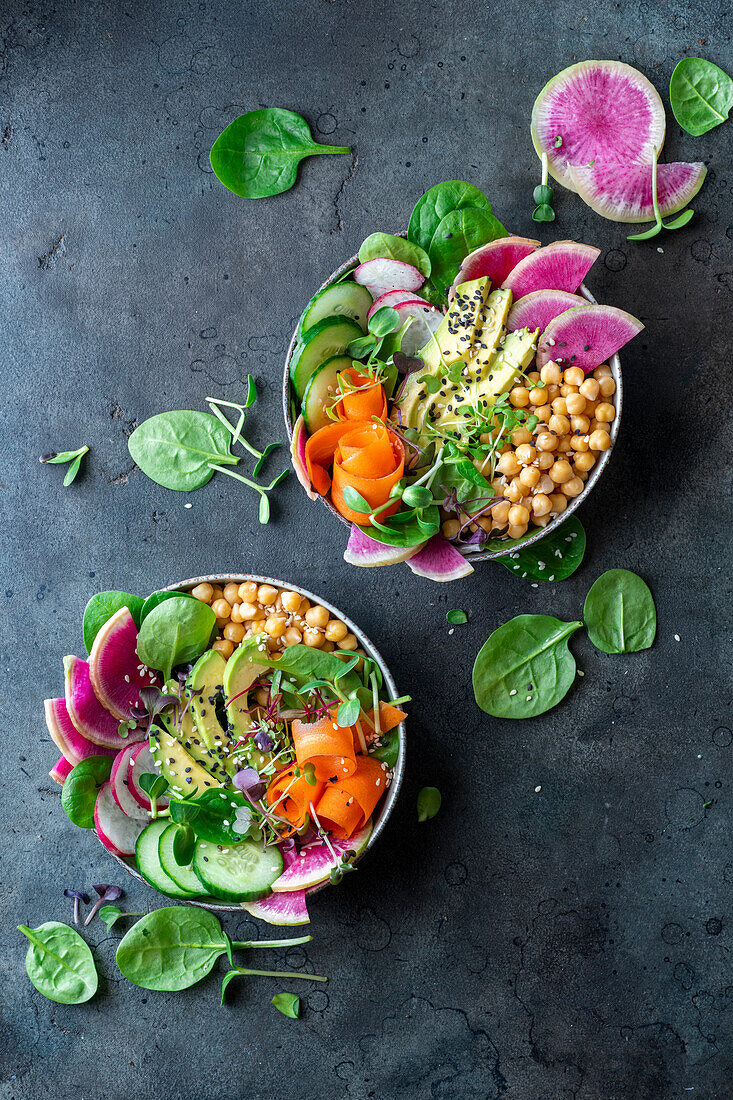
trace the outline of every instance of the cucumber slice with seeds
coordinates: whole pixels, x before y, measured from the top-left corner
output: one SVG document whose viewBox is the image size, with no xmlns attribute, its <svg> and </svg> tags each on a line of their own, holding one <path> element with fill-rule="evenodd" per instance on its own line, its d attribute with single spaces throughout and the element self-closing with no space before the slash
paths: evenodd
<svg viewBox="0 0 733 1100">
<path fill-rule="evenodd" d="M 158 852 L 160 863 L 163 869 L 179 888 L 186 891 L 195 896 L 200 896 L 202 892 L 201 882 L 193 869 L 192 865 L 184 866 L 177 863 L 173 852 L 173 842 L 178 826 L 174 823 L 170 823 L 160 832 L 158 844 Z"/>
<path fill-rule="evenodd" d="M 271 891 L 271 884 L 282 874 L 283 860 L 280 852 L 273 844 L 263 850 L 261 843 L 248 840 L 238 844 L 222 846 L 199 839 L 195 847 L 193 865 L 195 873 L 208 891 L 223 899 L 235 902 L 254 901 L 267 896 Z"/>
<path fill-rule="evenodd" d="M 302 412 L 307 431 L 311 434 L 332 422 L 326 414 L 326 407 L 331 404 L 331 399 L 337 390 L 337 376 L 339 372 L 352 367 L 353 360 L 345 356 L 334 356 L 318 367 L 310 379 L 306 387 L 302 403 Z"/>
<path fill-rule="evenodd" d="M 367 330 L 367 313 L 372 304 L 372 298 L 366 288 L 353 282 L 345 282 L 330 286 L 319 292 L 313 297 L 303 313 L 299 328 L 300 335 L 306 333 L 320 321 L 329 316 L 343 316 L 353 319 L 361 328 L 364 334 Z"/>
<path fill-rule="evenodd" d="M 145 879 L 149 884 L 162 893 L 172 898 L 187 899 L 198 896 L 201 892 L 200 888 L 193 891 L 185 889 L 178 885 L 162 866 L 159 854 L 159 842 L 161 835 L 169 826 L 169 820 L 166 818 L 153 820 L 139 835 L 136 845 L 136 856 L 138 868 Z"/>
<path fill-rule="evenodd" d="M 302 401 L 307 384 L 317 369 L 331 357 L 343 355 L 347 346 L 354 340 L 363 336 L 361 327 L 351 318 L 337 316 L 328 316 L 304 333 L 293 354 L 290 366 L 290 379 L 297 398 Z"/>
</svg>

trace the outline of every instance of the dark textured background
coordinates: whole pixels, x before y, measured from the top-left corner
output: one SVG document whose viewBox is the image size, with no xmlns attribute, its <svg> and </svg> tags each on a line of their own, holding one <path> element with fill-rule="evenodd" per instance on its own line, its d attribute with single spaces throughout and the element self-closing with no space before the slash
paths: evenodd
<svg viewBox="0 0 733 1100">
<path fill-rule="evenodd" d="M 648 327 L 623 356 L 627 395 L 620 441 L 600 488 L 580 512 L 590 540 L 585 564 L 571 581 L 534 588 L 490 562 L 468 580 L 445 588 L 418 580 L 404 567 L 360 573 L 341 562 L 344 532 L 289 479 L 268 528 L 258 527 L 254 497 L 222 476 L 187 498 L 159 488 L 132 467 L 125 441 L 134 423 L 169 407 L 201 408 L 208 393 L 241 400 L 246 373 L 256 375 L 261 398 L 249 422 L 256 441 L 284 438 L 278 381 L 292 324 L 314 287 L 374 229 L 398 230 L 422 190 L 444 178 L 466 178 L 486 189 L 501 220 L 515 232 L 533 234 L 531 191 L 539 175 L 527 128 L 533 98 L 546 79 L 577 58 L 618 57 L 642 68 L 664 95 L 675 60 L 690 51 L 730 66 L 730 2 L 508 4 L 300 0 L 296 3 L 5 2 L 0 17 L 1 356 L 3 385 L 2 527 L 7 558 L 2 609 L 3 879 L 2 985 L 8 1005 L 2 1035 L 2 1098 L 354 1098 L 565 1100 L 709 1100 L 730 1095 L 732 1025 L 729 656 L 725 615 L 731 365 L 725 321 L 732 305 L 730 124 L 694 140 L 670 121 L 665 157 L 705 160 L 711 166 L 690 227 L 639 245 L 558 187 L 556 225 L 539 229 L 544 241 L 573 236 L 603 248 L 588 283 L 598 298 L 638 313 Z M 57 1006 L 35 993 L 22 970 L 26 946 L 14 925 L 72 916 L 61 890 L 121 876 L 91 835 L 69 825 L 47 772 L 57 755 L 44 730 L 41 700 L 62 690 L 62 654 L 81 651 L 81 610 L 94 590 L 119 587 L 143 593 L 186 576 L 224 569 L 266 571 L 323 592 L 363 624 L 414 698 L 404 794 L 383 841 L 358 873 L 312 902 L 313 943 L 276 961 L 331 976 L 326 989 L 300 984 L 307 1008 L 300 1023 L 284 1019 L 268 1003 L 282 983 L 242 982 L 220 1010 L 216 977 L 179 995 L 147 994 L 118 977 L 112 935 L 98 923 L 89 932 L 102 976 L 100 993 L 84 1007 Z M 524 723 L 493 721 L 475 708 L 470 687 L 471 660 L 491 629 L 516 613 L 538 611 L 574 619 L 595 576 L 617 565 L 639 570 L 654 590 L 659 613 L 658 641 L 648 653 L 607 658 L 579 636 L 572 643 L 585 676 L 556 711 Z M 292 192 L 259 203 L 238 200 L 216 183 L 207 163 L 211 142 L 237 112 L 277 104 L 302 112 L 325 142 L 353 145 L 354 157 L 312 159 Z M 39 466 L 38 455 L 85 442 L 93 447 L 81 478 L 63 490 L 61 468 Z M 444 792 L 440 818 L 418 827 L 414 797 L 429 782 Z M 133 910 L 160 900 L 130 879 L 126 901 Z M 472 620 L 449 637 L 444 611 L 459 605 Z M 252 926 L 244 919 L 226 924 L 232 934 Z"/>
</svg>

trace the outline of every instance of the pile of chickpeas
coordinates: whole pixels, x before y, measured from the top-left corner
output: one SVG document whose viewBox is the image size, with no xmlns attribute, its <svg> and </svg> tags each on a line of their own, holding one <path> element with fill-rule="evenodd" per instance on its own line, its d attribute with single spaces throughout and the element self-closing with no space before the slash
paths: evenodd
<svg viewBox="0 0 733 1100">
<path fill-rule="evenodd" d="M 484 531 L 509 538 L 522 537 L 531 525 L 544 527 L 567 507 L 568 501 L 582 493 L 589 474 L 601 454 L 611 447 L 610 427 L 617 414 L 612 398 L 617 388 L 609 365 L 603 364 L 587 376 L 580 367 L 572 366 L 564 370 L 556 363 L 550 361 L 541 370 L 528 373 L 524 382 L 509 391 L 510 405 L 516 409 L 523 409 L 539 418 L 535 428 L 518 427 L 500 450 L 492 485 L 497 496 L 505 498 L 477 519 L 471 528 L 481 527 Z M 449 517 L 442 525 L 442 531 L 449 539 L 459 532 L 459 520 Z M 488 433 L 480 437 L 481 443 L 492 443 L 492 435 Z M 475 464 L 483 472 L 481 462 Z"/>
<path fill-rule="evenodd" d="M 191 594 L 211 607 L 215 614 L 219 635 L 211 647 L 228 659 L 241 642 L 257 634 L 265 633 L 269 652 L 280 652 L 286 648 L 300 643 L 329 652 L 335 649 L 351 651 L 364 655 L 356 637 L 341 620 L 332 617 L 325 607 L 312 603 L 297 592 L 267 584 L 259 584 L 253 581 L 238 583 L 233 581 L 223 587 L 204 582 L 193 588 Z"/>
</svg>

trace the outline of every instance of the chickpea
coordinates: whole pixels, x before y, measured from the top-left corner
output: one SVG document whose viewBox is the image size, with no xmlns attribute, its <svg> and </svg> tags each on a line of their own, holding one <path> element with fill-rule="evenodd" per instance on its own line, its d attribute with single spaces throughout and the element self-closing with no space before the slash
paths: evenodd
<svg viewBox="0 0 733 1100">
<path fill-rule="evenodd" d="M 537 453 L 535 447 L 527 443 L 525 443 L 518 446 L 515 453 L 517 461 L 523 466 L 528 466 L 534 461 Z"/>
<path fill-rule="evenodd" d="M 528 524 L 530 512 L 528 508 L 520 504 L 515 504 L 509 509 L 508 518 L 510 526 L 519 526 Z"/>
<path fill-rule="evenodd" d="M 566 497 L 573 498 L 577 496 L 583 491 L 584 485 L 582 478 L 576 475 L 568 481 L 563 484 L 563 491 Z"/>
<path fill-rule="evenodd" d="M 315 628 L 323 628 L 327 625 L 329 618 L 329 613 L 326 608 L 317 605 L 310 608 L 305 614 L 305 619 L 308 626 Z"/>
<path fill-rule="evenodd" d="M 567 507 L 567 499 L 564 493 L 558 493 L 551 494 L 549 498 L 551 503 L 552 512 L 561 512 Z"/>
<path fill-rule="evenodd" d="M 507 530 L 507 536 L 511 539 L 522 537 L 526 532 L 528 527 L 527 523 L 519 525 L 510 525 Z"/>
<path fill-rule="evenodd" d="M 493 434 L 488 432 L 480 433 L 479 440 L 482 444 L 487 445 L 491 444 L 493 438 Z"/>
<path fill-rule="evenodd" d="M 537 486 L 537 492 L 540 494 L 549 494 L 555 491 L 555 484 L 550 476 L 546 473 L 541 476 Z"/>
<path fill-rule="evenodd" d="M 536 486 L 540 478 L 540 470 L 534 466 L 527 466 L 518 474 L 521 484 L 530 489 Z"/>
<path fill-rule="evenodd" d="M 570 453 L 572 451 L 571 438 L 570 436 L 564 436 L 559 439 L 557 453 L 564 454 Z"/>
<path fill-rule="evenodd" d="M 541 517 L 550 513 L 552 506 L 550 497 L 543 493 L 539 493 L 533 497 L 531 503 L 533 515 Z"/>
<path fill-rule="evenodd" d="M 548 384 L 559 385 L 562 379 L 562 374 L 559 366 L 555 363 L 551 361 L 543 366 L 540 372 L 541 380 Z"/>
<path fill-rule="evenodd" d="M 550 403 L 560 395 L 560 388 L 558 384 L 551 384 L 547 386 L 548 399 Z"/>
<path fill-rule="evenodd" d="M 303 633 L 303 640 L 306 645 L 313 648 L 321 648 L 325 640 L 323 632 L 320 630 L 307 627 L 306 628 Z"/>
<path fill-rule="evenodd" d="M 540 516 L 542 517 L 533 515 L 532 520 L 533 524 L 538 527 L 543 528 L 550 522 L 550 515 Z"/>
<path fill-rule="evenodd" d="M 302 635 L 300 631 L 294 627 L 289 627 L 284 634 L 284 640 L 286 647 L 302 643 Z"/>
<path fill-rule="evenodd" d="M 529 401 L 536 406 L 541 406 L 547 404 L 548 400 L 547 387 L 535 387 L 529 391 Z"/>
<path fill-rule="evenodd" d="M 503 527 L 508 521 L 509 512 L 511 505 L 509 501 L 501 501 L 491 509 L 491 516 L 494 526 L 499 527 Z"/>
<path fill-rule="evenodd" d="M 483 516 L 477 520 L 477 525 L 483 530 L 488 533 L 492 532 L 495 525 L 491 519 Z"/>
<path fill-rule="evenodd" d="M 207 604 L 211 602 L 214 590 L 212 585 L 206 581 L 193 588 L 191 594 L 197 599 Z"/>
<path fill-rule="evenodd" d="M 590 421 L 588 417 L 584 415 L 575 415 L 570 418 L 570 424 L 574 433 L 582 435 L 588 432 L 590 425 Z"/>
<path fill-rule="evenodd" d="M 599 429 L 592 432 L 589 438 L 589 445 L 591 450 L 596 451 L 607 451 L 611 446 L 611 442 L 610 433 L 601 429 Z"/>
<path fill-rule="evenodd" d="M 534 414 L 540 422 L 547 422 L 550 418 L 553 410 L 550 404 L 548 403 L 540 406 L 536 406 L 534 410 Z"/>
<path fill-rule="evenodd" d="M 549 469 L 553 464 L 555 460 L 554 457 L 553 452 L 548 451 L 546 452 L 539 452 L 537 460 L 537 467 L 542 471 Z"/>
<path fill-rule="evenodd" d="M 612 377 L 602 377 L 599 381 L 599 386 L 600 396 L 607 398 L 613 395 L 616 391 L 616 383 Z"/>
<path fill-rule="evenodd" d="M 569 415 L 578 415 L 584 413 L 586 406 L 586 398 L 577 392 L 566 396 L 566 404 Z"/>
<path fill-rule="evenodd" d="M 261 613 L 259 608 L 255 604 L 244 602 L 239 605 L 239 614 L 242 622 L 249 621 L 259 618 Z"/>
<path fill-rule="evenodd" d="M 351 633 L 347 633 L 345 637 L 340 642 L 339 648 L 343 650 L 352 651 L 357 649 L 358 645 L 358 641 L 355 635 Z"/>
<path fill-rule="evenodd" d="M 270 698 L 270 694 L 267 688 L 258 688 L 254 694 L 255 701 L 260 706 L 267 706 Z"/>
<path fill-rule="evenodd" d="M 229 620 L 231 613 L 231 606 L 223 597 L 214 601 L 212 605 L 212 609 L 218 619 Z"/>
<path fill-rule="evenodd" d="M 492 487 L 496 495 L 499 496 L 503 495 L 503 490 L 505 483 L 506 479 L 502 477 L 494 478 L 491 482 Z"/>
<path fill-rule="evenodd" d="M 586 401 L 586 407 L 584 413 L 588 418 L 592 420 L 594 418 L 595 412 L 598 402 L 594 401 Z"/>
<path fill-rule="evenodd" d="M 549 476 L 555 484 L 562 484 L 573 477 L 573 472 L 569 462 L 565 459 L 561 459 L 556 461 L 549 471 Z"/>
<path fill-rule="evenodd" d="M 334 642 L 340 642 L 345 638 L 348 633 L 348 628 L 342 621 L 333 619 L 329 622 L 325 629 L 325 636 L 327 641 Z"/>
<path fill-rule="evenodd" d="M 596 379 L 600 379 L 606 377 L 612 377 L 612 373 L 611 368 L 608 364 L 603 364 L 597 367 L 593 373 L 593 375 Z"/>
<path fill-rule="evenodd" d="M 564 382 L 560 387 L 560 393 L 562 397 L 566 397 L 571 394 L 577 393 L 578 389 L 577 387 Z"/>
<path fill-rule="evenodd" d="M 570 421 L 567 416 L 565 416 L 553 413 L 548 422 L 548 429 L 560 436 L 568 434 L 570 430 Z"/>
<path fill-rule="evenodd" d="M 516 408 L 525 408 L 529 403 L 529 390 L 524 386 L 518 386 L 510 389 L 509 397 L 511 405 Z"/>
<path fill-rule="evenodd" d="M 501 455 L 497 463 L 496 468 L 502 473 L 506 475 L 513 476 L 517 474 L 520 469 L 520 465 L 514 452 L 508 451 Z"/>
<path fill-rule="evenodd" d="M 524 496 L 528 494 L 529 488 L 525 487 L 518 477 L 515 477 L 504 491 L 504 495 L 513 503 L 517 503 L 521 501 Z"/>
<path fill-rule="evenodd" d="M 241 615 L 241 604 L 238 602 L 232 606 L 231 613 L 230 617 L 232 622 L 237 623 L 241 623 L 244 621 Z"/>
<path fill-rule="evenodd" d="M 574 434 L 570 439 L 571 446 L 573 451 L 583 453 L 589 450 L 588 436 L 587 435 Z"/>
<path fill-rule="evenodd" d="M 548 431 L 541 431 L 536 438 L 536 445 L 538 450 L 547 452 L 556 450 L 557 446 L 557 437 Z"/>
<path fill-rule="evenodd" d="M 224 588 L 224 599 L 231 605 L 238 601 L 239 591 L 239 585 L 233 582 L 229 582 Z"/>
<path fill-rule="evenodd" d="M 335 650 L 335 646 L 333 642 L 326 640 L 321 647 L 323 652 L 332 652 Z"/>
<path fill-rule="evenodd" d="M 282 607 L 289 613 L 295 613 L 299 611 L 302 602 L 302 598 L 299 593 L 292 591 L 286 591 L 282 593 Z"/>
<path fill-rule="evenodd" d="M 596 461 L 595 456 L 589 451 L 576 454 L 573 463 L 576 472 L 583 473 L 587 473 L 592 468 Z"/>
<path fill-rule="evenodd" d="M 257 591 L 257 601 L 263 606 L 268 606 L 274 604 L 277 598 L 278 592 L 276 588 L 270 585 L 260 585 Z"/>
<path fill-rule="evenodd" d="M 532 433 L 525 427 L 519 427 L 511 435 L 512 444 L 516 447 L 523 444 L 529 444 L 532 440 Z"/>
<path fill-rule="evenodd" d="M 580 394 L 590 400 L 596 400 L 598 397 L 600 389 L 600 383 L 595 379 L 591 377 L 587 377 L 579 387 Z"/>
<path fill-rule="evenodd" d="M 458 533 L 460 525 L 457 520 L 452 518 L 452 519 L 447 520 L 443 523 L 441 528 L 443 535 L 447 538 L 454 538 Z"/>
<path fill-rule="evenodd" d="M 553 399 L 552 406 L 553 413 L 560 415 L 567 415 L 567 406 L 565 397 L 560 396 Z"/>
<path fill-rule="evenodd" d="M 234 623 L 230 622 L 224 627 L 223 632 L 224 638 L 237 645 L 244 639 L 245 633 L 245 627 L 240 623 Z"/>
<path fill-rule="evenodd" d="M 234 650 L 234 645 L 230 640 L 224 639 L 216 639 L 211 648 L 217 651 L 227 660 L 232 654 Z"/>
<path fill-rule="evenodd" d="M 526 375 L 527 379 L 532 382 L 536 382 L 540 381 L 541 377 L 540 372 L 533 370 Z"/>
<path fill-rule="evenodd" d="M 286 616 L 279 614 L 268 616 L 265 622 L 264 629 L 269 636 L 275 638 L 279 638 L 284 632 L 287 626 L 287 620 Z"/>
<path fill-rule="evenodd" d="M 572 366 L 564 370 L 563 377 L 564 382 L 570 385 L 578 387 L 585 381 L 585 372 L 578 366 Z"/>
<path fill-rule="evenodd" d="M 616 412 L 613 404 L 606 402 L 602 402 L 597 405 L 595 412 L 595 419 L 600 422 L 611 423 L 615 418 Z"/>
<path fill-rule="evenodd" d="M 213 585 L 212 602 L 218 599 L 223 598 L 223 588 L 219 585 Z"/>
<path fill-rule="evenodd" d="M 238 595 L 241 602 L 254 602 L 256 598 L 257 588 L 257 584 L 251 580 L 240 584 L 238 591 Z"/>
</svg>

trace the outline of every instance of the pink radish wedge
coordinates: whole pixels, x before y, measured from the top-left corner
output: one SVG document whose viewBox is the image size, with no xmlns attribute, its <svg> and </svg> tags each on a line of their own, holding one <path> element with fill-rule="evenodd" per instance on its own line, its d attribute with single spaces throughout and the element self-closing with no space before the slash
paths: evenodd
<svg viewBox="0 0 733 1100">
<path fill-rule="evenodd" d="M 407 564 L 415 574 L 437 582 L 445 582 L 460 579 L 469 575 L 474 571 L 472 566 L 462 554 L 441 534 L 435 534 L 415 556 L 408 560 Z"/>
<path fill-rule="evenodd" d="M 135 845 L 138 837 L 147 824 L 147 816 L 143 818 L 129 818 L 119 807 L 112 794 L 111 782 L 107 781 L 100 789 L 95 804 L 94 817 L 95 829 L 99 838 L 105 847 L 117 856 L 127 857 L 135 855 Z"/>
<path fill-rule="evenodd" d="M 74 656 L 66 656 L 64 660 L 66 705 L 73 723 L 82 735 L 94 743 L 119 750 L 131 742 L 142 740 L 144 731 L 133 731 L 126 742 L 118 734 L 119 720 L 103 707 L 96 695 L 92 686 L 87 662 Z"/>
<path fill-rule="evenodd" d="M 395 307 L 401 326 L 409 319 L 411 323 L 403 335 L 400 346 L 400 350 L 404 355 L 412 356 L 427 345 L 443 320 L 444 316 L 441 311 L 419 299 L 411 299 Z"/>
<path fill-rule="evenodd" d="M 251 915 L 273 925 L 286 926 L 302 925 L 310 922 L 306 901 L 305 890 L 274 893 L 262 899 L 251 903 L 245 903 L 242 907 Z"/>
<path fill-rule="evenodd" d="M 313 488 L 307 470 L 305 451 L 308 435 L 303 418 L 302 413 L 295 422 L 291 444 L 291 460 L 297 479 L 304 489 L 311 500 L 318 500 L 318 495 Z"/>
<path fill-rule="evenodd" d="M 366 534 L 357 526 L 352 524 L 351 531 L 346 549 L 343 556 L 345 561 L 349 564 L 362 567 L 373 567 L 393 565 L 407 560 L 420 550 L 420 546 L 404 548 L 391 546 L 379 543 Z"/>
<path fill-rule="evenodd" d="M 143 665 L 136 652 L 138 631 L 127 607 L 122 607 L 102 627 L 95 638 L 89 660 L 89 670 L 92 686 L 101 704 L 119 720 L 130 719 L 131 707 L 141 705 L 139 691 L 143 686 L 158 683 L 158 675 Z"/>
<path fill-rule="evenodd" d="M 63 755 L 50 771 L 49 776 L 58 784 L 62 785 L 74 766 Z"/>
<path fill-rule="evenodd" d="M 387 292 L 397 290 L 417 292 L 423 285 L 425 280 L 421 273 L 415 267 L 402 261 L 391 259 L 376 258 L 359 265 L 353 273 L 354 281 L 359 284 L 365 286 L 375 300 Z"/>
<path fill-rule="evenodd" d="M 369 319 L 377 309 L 387 306 L 395 308 L 403 302 L 418 300 L 425 305 L 429 304 L 423 299 L 416 296 L 413 292 L 400 290 L 388 291 L 374 301 L 367 314 L 367 319 Z"/>
<path fill-rule="evenodd" d="M 578 289 L 600 253 L 600 249 L 582 243 L 571 241 L 560 241 L 536 250 L 519 262 L 502 283 L 502 287 L 511 289 L 515 301 L 534 291 L 545 289 L 562 290 L 573 293 Z"/>
<path fill-rule="evenodd" d="M 520 261 L 540 247 L 540 241 L 514 236 L 510 236 L 492 241 L 471 252 L 463 261 L 453 287 L 461 283 L 486 276 L 490 279 L 492 288 L 500 287 L 509 274 Z"/>
<path fill-rule="evenodd" d="M 46 723 L 50 736 L 61 752 L 72 765 L 76 765 L 87 757 L 95 755 L 115 756 L 115 750 L 107 747 L 98 745 L 90 741 L 77 730 L 72 722 L 64 699 L 46 699 L 44 703 Z"/>
<path fill-rule="evenodd" d="M 127 789 L 140 808 L 147 811 L 152 809 L 150 799 L 139 783 L 140 776 L 145 773 L 159 774 L 154 762 L 148 743 L 146 742 L 136 746 L 128 757 L 127 770 Z M 159 796 L 156 801 L 158 808 L 167 808 L 169 801 L 167 796 Z"/>
<path fill-rule="evenodd" d="M 511 332 L 520 329 L 538 329 L 542 332 L 555 317 L 571 308 L 590 305 L 583 297 L 561 290 L 538 290 L 526 295 L 513 306 L 507 318 L 507 330 Z"/>
<path fill-rule="evenodd" d="M 138 746 L 134 744 L 123 749 L 117 754 L 113 763 L 110 776 L 111 792 L 114 799 L 121 811 L 129 817 L 139 820 L 148 821 L 148 814 L 133 796 L 129 789 L 128 768 L 132 755 Z"/>
<path fill-rule="evenodd" d="M 319 841 L 302 849 L 292 862 L 272 885 L 273 894 L 280 894 L 304 890 L 327 880 L 335 864 L 329 847 L 323 842 Z M 370 820 L 363 828 L 348 840 L 329 839 L 330 844 L 337 857 L 348 851 L 353 851 L 358 856 L 364 848 L 372 832 L 372 825 Z"/>
<path fill-rule="evenodd" d="M 642 330 L 644 326 L 639 320 L 625 311 L 615 307 L 603 305 L 590 305 L 566 311 L 549 323 L 538 342 L 537 365 L 539 369 L 551 360 L 565 369 L 570 366 L 579 366 L 587 373 L 602 364 Z"/>
</svg>

